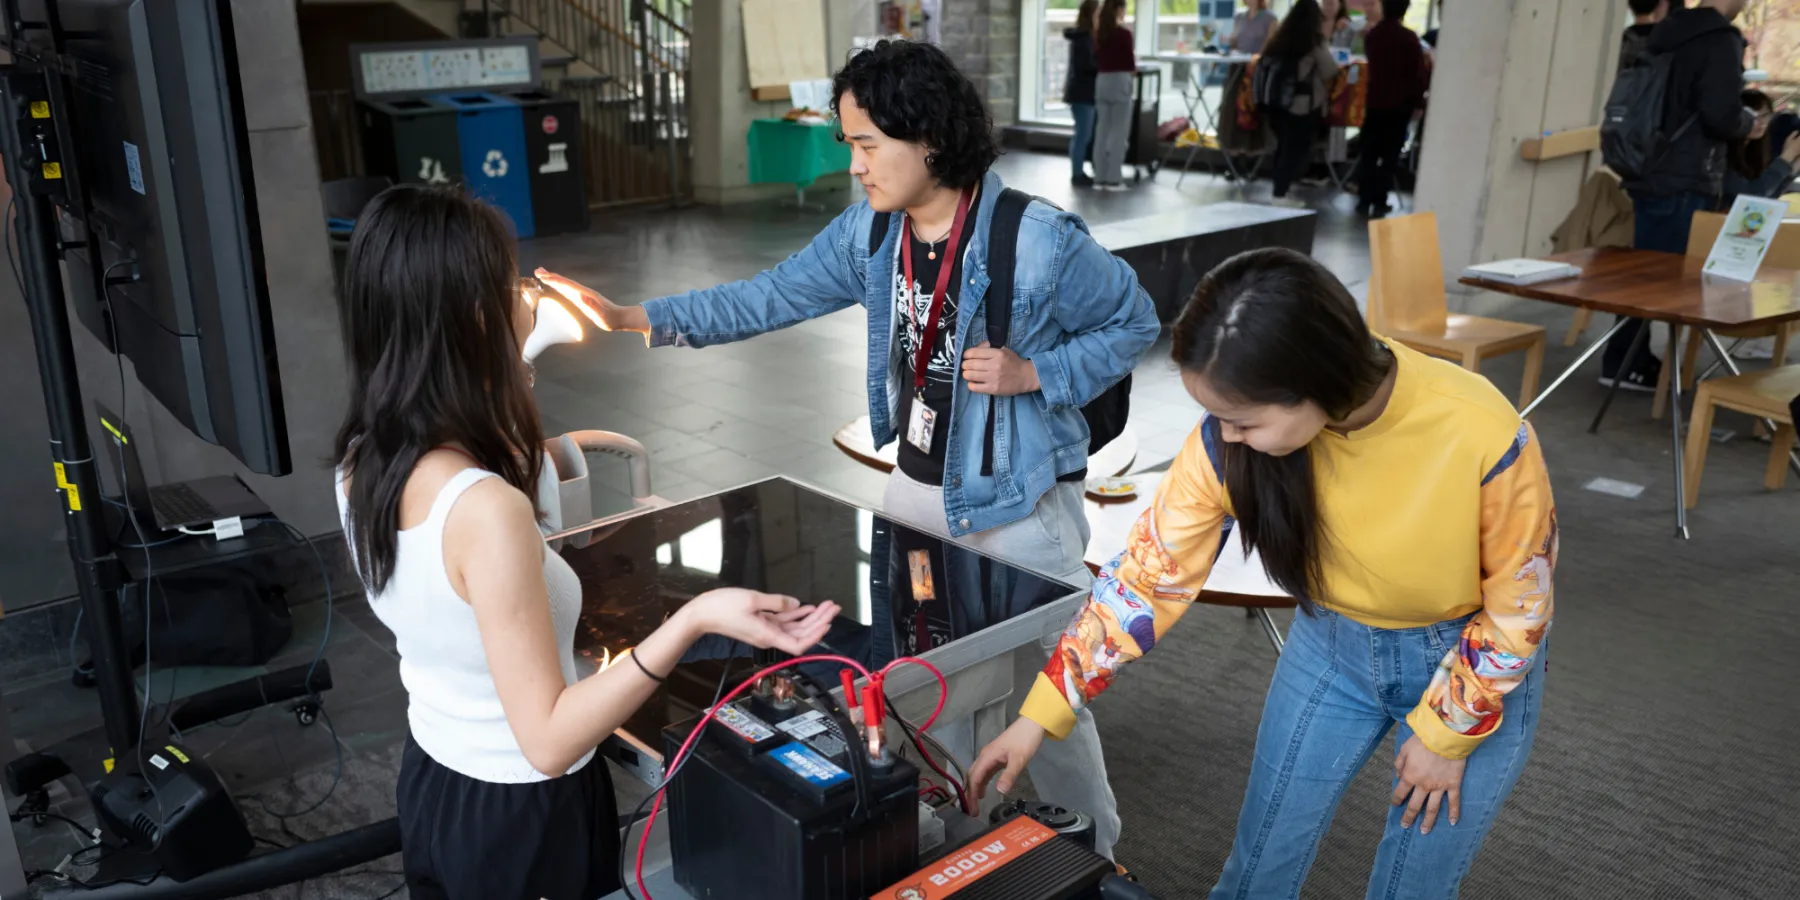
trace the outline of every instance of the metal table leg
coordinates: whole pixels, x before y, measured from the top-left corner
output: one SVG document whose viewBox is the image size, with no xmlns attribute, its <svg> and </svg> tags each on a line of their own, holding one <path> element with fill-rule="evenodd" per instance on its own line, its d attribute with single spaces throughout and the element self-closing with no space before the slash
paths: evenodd
<svg viewBox="0 0 1800 900">
<path fill-rule="evenodd" d="M 1264 607 L 1255 607 L 1254 612 L 1261 623 L 1277 654 L 1281 654 L 1284 650 L 1284 639 L 1269 610 Z"/>
<path fill-rule="evenodd" d="M 1611 338 L 1623 328 L 1628 320 L 1620 319 L 1610 329 L 1591 345 L 1568 367 L 1533 399 L 1521 413 L 1522 418 L 1528 417 L 1552 394 L 1595 354 L 1601 350 Z"/>
<path fill-rule="evenodd" d="M 1741 370 L 1734 359 L 1728 354 L 1716 335 L 1709 329 L 1702 329 L 1702 332 L 1713 351 L 1734 376 L 1742 374 Z M 1800 473 L 1800 455 L 1790 448 L 1788 455 L 1790 466 L 1796 473 Z M 1773 439 L 1779 430 L 1775 423 L 1771 419 L 1763 418 L 1761 420 Z"/>
<path fill-rule="evenodd" d="M 1619 389 L 1619 381 L 1627 372 L 1631 371 L 1640 353 L 1646 350 L 1652 323 L 1646 320 L 1628 351 L 1601 406 L 1597 412 L 1588 430 L 1590 434 L 1596 434 L 1603 419 Z M 1610 334 L 1615 332 L 1631 319 L 1621 319 Z M 1672 340 L 1671 347 L 1675 346 Z"/>
<path fill-rule="evenodd" d="M 1675 473 L 1675 501 L 1677 525 L 1676 537 L 1684 540 L 1689 539 L 1685 498 L 1685 483 L 1684 444 L 1682 426 L 1682 388 L 1681 353 L 1675 349 L 1676 341 L 1672 339 L 1668 363 L 1672 368 L 1670 374 L 1670 416 L 1672 431 L 1672 451 Z M 1650 328 L 1647 323 L 1635 343 L 1642 343 Z M 1672 326 L 1672 334 L 1678 335 L 1680 331 Z"/>
</svg>

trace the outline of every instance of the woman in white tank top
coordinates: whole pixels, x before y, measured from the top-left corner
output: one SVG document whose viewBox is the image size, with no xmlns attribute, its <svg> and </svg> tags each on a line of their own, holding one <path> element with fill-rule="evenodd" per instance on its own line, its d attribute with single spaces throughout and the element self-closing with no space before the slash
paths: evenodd
<svg viewBox="0 0 1800 900">
<path fill-rule="evenodd" d="M 688 602 L 619 664 L 577 682 L 571 649 L 582 596 L 576 576 L 542 539 L 532 498 L 542 464 L 541 427 L 521 351 L 536 314 L 517 287 L 515 246 L 502 214 L 456 190 L 407 185 L 385 191 L 364 209 L 351 242 L 339 304 L 353 390 L 338 442 L 338 497 L 345 531 L 375 614 L 396 634 L 411 733 L 397 785 L 405 872 L 413 900 L 440 898 L 589 900 L 618 889 L 619 831 L 610 782 L 593 749 L 641 705 L 694 641 L 708 632 L 798 655 L 823 637 L 837 606 L 802 607 L 795 599 L 733 588 L 710 592 Z"/>
</svg>

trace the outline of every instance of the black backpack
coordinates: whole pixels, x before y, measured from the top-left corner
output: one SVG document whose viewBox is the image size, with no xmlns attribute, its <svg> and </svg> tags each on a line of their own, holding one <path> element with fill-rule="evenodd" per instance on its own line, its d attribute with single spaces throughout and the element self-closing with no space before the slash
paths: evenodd
<svg viewBox="0 0 1800 900">
<path fill-rule="evenodd" d="M 985 304 L 986 328 L 989 343 L 996 348 L 1005 347 L 1009 335 L 1018 235 L 1025 209 L 1035 200 L 1058 209 L 1054 203 L 1012 188 L 1005 188 L 997 199 L 989 231 L 988 270 L 992 279 L 987 294 L 988 298 L 1005 297 L 1010 302 Z M 1089 456 L 1093 455 L 1123 432 L 1128 417 L 1132 377 L 1130 373 L 1089 402 L 1081 410 L 1090 432 Z M 871 256 L 879 250 L 891 226 L 892 213 L 877 213 L 873 216 L 868 245 Z M 980 474 L 991 477 L 995 429 L 994 414 L 990 405 Z"/>
<path fill-rule="evenodd" d="M 1289 109 L 1296 96 L 1299 81 L 1297 60 L 1270 56 L 1265 54 L 1258 59 L 1252 79 L 1252 98 L 1257 112 L 1265 114 Z"/>
<path fill-rule="evenodd" d="M 1634 66 L 1620 72 L 1605 104 L 1600 132 L 1602 157 L 1606 165 L 1628 182 L 1647 180 L 1672 145 L 1694 126 L 1699 112 L 1692 113 L 1672 135 L 1664 135 L 1663 130 L 1674 60 L 1672 53 L 1641 54 Z"/>
</svg>

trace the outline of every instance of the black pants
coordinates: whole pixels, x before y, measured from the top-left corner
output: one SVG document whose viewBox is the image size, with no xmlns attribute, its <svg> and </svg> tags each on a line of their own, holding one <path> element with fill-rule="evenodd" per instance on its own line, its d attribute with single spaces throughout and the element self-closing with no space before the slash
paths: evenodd
<svg viewBox="0 0 1800 900">
<path fill-rule="evenodd" d="M 417 900 L 592 900 L 618 890 L 620 841 L 616 803 L 606 761 L 597 756 L 576 773 L 545 781 L 520 784 L 485 783 L 458 773 L 433 760 L 408 736 L 396 790 L 402 838 L 402 863 L 410 897 Z"/>
<path fill-rule="evenodd" d="M 1368 110 L 1361 131 L 1361 162 L 1359 167 L 1360 199 L 1362 205 L 1377 208 L 1385 207 L 1402 159 L 1406 137 L 1414 111 L 1409 108 L 1385 110 Z"/>
<path fill-rule="evenodd" d="M 1273 115 L 1273 124 L 1276 142 L 1272 173 L 1275 197 L 1281 198 L 1286 196 L 1292 183 L 1303 175 L 1309 162 L 1320 119 L 1316 114 L 1299 115 L 1277 110 Z"/>
<path fill-rule="evenodd" d="M 1631 195 L 1634 206 L 1634 248 L 1680 254 L 1686 252 L 1694 212 L 1712 209 L 1715 204 L 1713 198 L 1701 194 L 1651 195 L 1633 191 Z M 1609 377 L 1619 374 L 1627 361 L 1625 357 L 1640 331 L 1647 326 L 1643 320 L 1630 319 L 1626 327 L 1611 338 L 1603 354 L 1602 375 Z M 1645 348 L 1633 363 L 1634 369 L 1652 365 L 1647 338 Z"/>
</svg>

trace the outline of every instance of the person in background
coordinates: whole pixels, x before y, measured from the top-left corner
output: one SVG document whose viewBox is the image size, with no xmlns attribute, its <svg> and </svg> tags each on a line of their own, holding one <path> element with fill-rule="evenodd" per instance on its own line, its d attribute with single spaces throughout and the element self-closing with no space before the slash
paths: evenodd
<svg viewBox="0 0 1800 900">
<path fill-rule="evenodd" d="M 1256 548 L 1272 581 L 1300 604 L 1268 688 L 1232 850 L 1211 896 L 1216 900 L 1287 900 L 1300 896 L 1308 869 L 1347 788 L 1392 733 L 1392 803 L 1368 879 L 1367 898 L 1453 898 L 1530 756 L 1545 694 L 1546 638 L 1554 617 L 1558 530 L 1550 477 L 1536 432 L 1486 378 L 1371 334 L 1347 289 L 1319 263 L 1290 249 L 1261 249 L 1234 256 L 1206 275 L 1173 328 L 1173 359 L 1188 392 L 1205 412 L 1116 557 L 1108 562 L 1012 725 L 982 751 L 968 778 L 978 796 L 997 771 L 1001 792 L 1011 791 L 1021 766 L 1071 725 L 1192 609 L 1218 556 Z M 1184 771 L 1217 763 L 1186 747 L 1173 749 L 1159 788 L 1173 804 L 1217 802 L 1179 796 Z M 1164 667 L 1159 678 L 1191 678 L 1193 693 L 1216 689 L 1216 676 Z M 1193 714 L 1179 706 L 1163 711 L 1171 719 Z"/>
<path fill-rule="evenodd" d="M 1617 69 L 1621 72 L 1634 66 L 1647 45 L 1652 31 L 1668 14 L 1670 0 L 1627 0 L 1633 21 L 1621 34 L 1621 47 Z"/>
<path fill-rule="evenodd" d="M 572 648 L 584 591 L 571 566 L 545 544 L 535 503 L 543 461 L 541 424 L 522 351 L 537 314 L 518 286 L 516 244 L 504 214 L 454 188 L 402 184 L 377 196 L 360 215 L 350 241 L 339 308 L 351 383 L 348 409 L 335 441 L 337 502 L 351 557 L 374 613 L 395 636 L 409 724 L 396 786 L 404 884 L 418 900 L 521 898 L 588 900 L 619 889 L 620 830 L 612 782 L 595 748 L 643 705 L 693 644 L 709 633 L 798 655 L 823 638 L 838 608 L 734 587 L 706 592 L 683 603 L 613 666 L 578 679 Z"/>
<path fill-rule="evenodd" d="M 1702 0 L 1693 8 L 1672 10 L 1652 31 L 1645 51 L 1673 55 L 1663 132 L 1670 137 L 1654 166 L 1642 177 L 1623 183 L 1634 205 L 1634 248 L 1685 254 L 1693 213 L 1716 208 L 1723 189 L 1727 143 L 1747 137 L 1754 126 L 1754 115 L 1741 104 L 1745 39 L 1732 24 L 1749 0 Z M 1633 320 L 1611 338 L 1604 353 L 1600 384 L 1646 393 L 1654 392 L 1663 363 L 1645 348 L 1627 365 L 1627 355 L 1645 322 Z"/>
<path fill-rule="evenodd" d="M 1319 0 L 1322 14 L 1321 21 L 1321 32 L 1329 48 L 1348 50 L 1352 49 L 1356 38 L 1356 32 L 1353 27 L 1347 0 Z"/>
<path fill-rule="evenodd" d="M 866 309 L 870 429 L 877 447 L 899 438 L 898 457 L 883 498 L 883 513 L 920 531 L 1076 585 L 1091 581 L 1084 561 L 1090 530 L 1082 502 L 1091 433 L 1080 409 L 1131 372 L 1161 331 L 1155 308 L 1130 266 L 1096 243 L 1078 216 L 1035 201 L 1019 219 L 1012 296 L 989 298 L 988 249 L 1003 182 L 992 166 L 1000 154 L 987 105 L 966 75 L 936 45 L 895 39 L 854 54 L 834 78 L 833 108 L 851 150 L 850 173 L 867 189 L 868 199 L 845 210 L 809 244 L 784 262 L 749 279 L 623 306 L 564 277 L 538 270 L 538 279 L 582 305 L 610 331 L 645 334 L 651 346 L 705 347 L 744 340 L 859 305 Z M 1097 852 L 1110 857 L 1120 824 L 1094 721 L 1085 715 L 1059 754 L 1047 754 L 1031 776 L 1043 800 L 1086 812 L 1095 819 Z M 991 348 L 985 336 L 985 303 L 1013 304 L 1008 345 Z M 974 755 L 973 731 L 955 722 L 933 729 L 966 764 Z"/>
<path fill-rule="evenodd" d="M 1235 16 L 1230 42 L 1230 50 L 1239 53 L 1255 54 L 1262 52 L 1279 21 L 1278 17 L 1268 9 L 1268 0 L 1247 0 L 1244 11 Z"/>
<path fill-rule="evenodd" d="M 1132 32 L 1122 25 L 1127 0 L 1104 0 L 1096 16 L 1094 36 L 1098 73 L 1095 86 L 1096 120 L 1094 138 L 1095 188 L 1122 192 L 1126 189 L 1122 172 L 1132 125 L 1132 104 L 1136 66 L 1134 38 Z"/>
<path fill-rule="evenodd" d="M 1740 194 L 1762 198 L 1776 198 L 1784 194 L 1796 175 L 1796 164 L 1800 162 L 1800 134 L 1789 134 L 1784 141 L 1780 155 L 1774 155 L 1769 127 L 1775 115 L 1772 100 L 1761 91 L 1747 90 L 1741 96 L 1743 106 L 1754 114 L 1755 122 L 1749 135 L 1728 145 L 1720 210 L 1728 210 Z"/>
<path fill-rule="evenodd" d="M 1282 65 L 1294 82 L 1293 98 L 1285 109 L 1277 108 L 1272 113 L 1276 147 L 1272 172 L 1275 203 L 1285 206 L 1301 206 L 1300 201 L 1288 199 L 1289 188 L 1304 172 L 1310 160 L 1314 140 L 1320 129 L 1338 68 L 1331 50 L 1326 44 L 1323 12 L 1317 0 L 1297 0 L 1268 42 L 1259 65 Z"/>
<path fill-rule="evenodd" d="M 1064 37 L 1068 44 L 1068 59 L 1063 98 L 1070 108 L 1075 123 L 1069 150 L 1072 169 L 1072 183 L 1079 187 L 1090 187 L 1096 182 L 1085 173 L 1085 166 L 1094 136 L 1097 67 L 1093 30 L 1094 23 L 1099 7 L 1099 0 L 1084 0 L 1079 10 L 1075 27 L 1064 30 Z"/>
<path fill-rule="evenodd" d="M 1402 22 L 1412 0 L 1382 0 L 1383 18 L 1369 30 L 1365 38 L 1369 82 L 1365 120 L 1361 131 L 1362 143 L 1359 213 L 1377 219 L 1392 212 L 1387 200 L 1403 155 L 1407 133 L 1415 114 L 1421 111 L 1428 86 L 1421 40 Z"/>
</svg>

